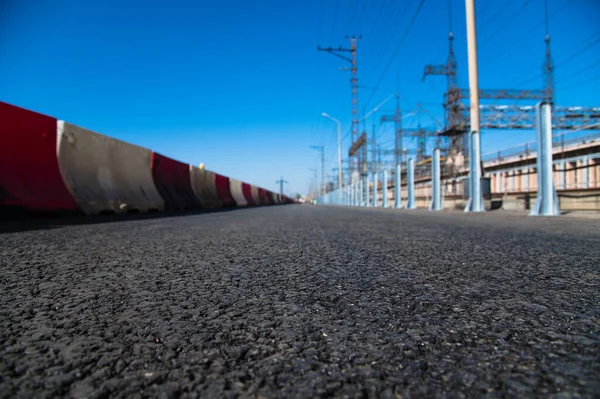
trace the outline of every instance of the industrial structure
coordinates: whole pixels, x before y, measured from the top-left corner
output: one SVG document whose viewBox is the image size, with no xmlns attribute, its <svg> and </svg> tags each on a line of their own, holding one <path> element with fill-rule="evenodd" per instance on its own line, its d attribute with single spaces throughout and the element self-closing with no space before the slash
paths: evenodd
<svg viewBox="0 0 600 399">
<path fill-rule="evenodd" d="M 473 97 L 470 88 L 461 88 L 458 83 L 458 64 L 453 47 L 454 35 L 450 26 L 448 56 L 444 64 L 425 65 L 422 80 L 431 75 L 445 76 L 447 85 L 443 98 L 444 120 L 440 128 L 404 128 L 400 100 L 400 91 L 396 92 L 396 107 L 393 114 L 380 115 L 380 124 L 394 123 L 394 150 L 379 149 L 373 125 L 373 138 L 368 141 L 365 130 L 359 136 L 358 93 L 358 79 L 356 75 L 356 37 L 349 38 L 351 44 L 350 48 L 320 48 L 352 63 L 351 87 L 352 91 L 352 143 L 350 148 L 348 173 L 352 176 L 348 184 L 354 184 L 355 174 L 363 180 L 369 175 L 372 182 L 376 180 L 375 176 L 387 169 L 392 177 L 395 173 L 395 165 L 408 165 L 408 155 L 414 158 L 414 172 L 417 185 L 431 178 L 431 155 L 426 154 L 428 140 L 436 139 L 434 147 L 440 149 L 441 179 L 444 183 L 444 195 L 464 196 L 461 183 L 475 166 L 487 182 L 491 181 L 490 194 L 506 193 L 506 187 L 521 187 L 514 177 L 524 172 L 520 171 L 515 174 L 497 174 L 497 168 L 505 168 L 508 158 L 497 160 L 483 159 L 474 166 L 471 162 L 469 132 L 473 131 L 471 124 L 471 108 L 479 109 L 476 135 L 479 140 L 480 130 L 534 130 L 536 126 L 536 113 L 532 102 L 542 102 L 550 104 L 552 111 L 552 127 L 554 131 L 578 132 L 582 130 L 600 131 L 600 107 L 562 106 L 555 104 L 555 67 L 552 55 L 547 12 L 546 8 L 545 29 L 545 51 L 542 69 L 542 89 L 480 89 L 476 86 L 477 96 Z M 585 159 L 580 167 L 584 169 L 592 168 L 577 180 L 567 173 L 568 168 L 557 166 L 563 173 L 560 178 L 567 182 L 585 180 L 585 185 L 579 188 L 595 188 L 596 152 L 584 153 Z M 564 144 L 558 154 L 560 159 L 570 159 L 574 152 L 582 152 L 569 146 L 568 152 Z M 523 153 L 515 154 L 519 159 L 524 157 L 535 164 L 531 149 L 523 149 Z M 416 149 L 405 149 L 406 138 L 417 139 Z M 479 104 L 479 100 L 488 101 L 508 100 L 508 104 Z M 338 52 L 351 52 L 351 57 L 342 56 Z M 369 161 L 367 148 L 371 144 L 371 156 Z M 428 196 L 418 191 L 416 197 Z M 570 189 L 563 185 L 558 190 Z M 394 156 L 391 160 L 382 156 Z M 386 180 L 383 185 L 391 183 Z M 597 136 L 591 135 L 595 141 Z"/>
<path fill-rule="evenodd" d="M 364 131 L 359 138 L 359 103 L 358 98 L 359 94 L 358 90 L 357 61 L 357 44 L 361 37 L 350 36 L 345 38 L 350 42 L 350 48 L 342 48 L 341 46 L 337 48 L 330 47 L 324 48 L 318 46 L 318 51 L 325 51 L 350 63 L 350 67 L 341 69 L 351 71 L 351 102 L 352 124 L 351 132 L 352 144 L 349 152 L 349 156 L 351 160 L 350 167 L 350 177 L 354 176 L 354 171 L 362 170 L 363 174 L 367 167 L 366 140 Z M 351 53 L 349 58 L 341 53 Z"/>
</svg>

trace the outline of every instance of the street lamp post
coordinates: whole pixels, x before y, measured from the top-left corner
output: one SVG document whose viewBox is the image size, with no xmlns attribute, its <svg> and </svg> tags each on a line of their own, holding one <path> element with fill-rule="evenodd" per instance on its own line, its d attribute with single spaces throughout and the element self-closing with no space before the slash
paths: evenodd
<svg viewBox="0 0 600 399">
<path fill-rule="evenodd" d="M 310 148 L 317 150 L 321 153 L 321 164 L 322 172 L 323 184 L 323 188 L 322 195 L 324 195 L 327 193 L 326 184 L 326 179 L 327 177 L 325 171 L 325 163 L 324 146 L 320 145 L 322 146 L 310 146 Z"/>
<path fill-rule="evenodd" d="M 338 146 L 338 169 L 339 167 L 338 176 L 338 188 L 342 188 L 343 183 L 342 170 L 342 163 L 341 140 L 341 125 L 340 121 L 323 112 L 324 113 L 321 113 L 322 116 L 336 122 L 337 126 Z"/>
</svg>

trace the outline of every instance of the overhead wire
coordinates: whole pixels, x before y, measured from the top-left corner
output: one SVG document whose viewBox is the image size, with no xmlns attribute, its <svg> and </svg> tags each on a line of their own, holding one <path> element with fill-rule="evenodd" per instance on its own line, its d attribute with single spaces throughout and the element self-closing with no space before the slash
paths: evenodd
<svg viewBox="0 0 600 399">
<path fill-rule="evenodd" d="M 426 0 L 420 0 L 419 4 L 412 18 L 395 50 L 390 59 L 386 65 L 384 70 L 380 76 L 378 80 L 374 90 L 369 98 L 365 104 L 368 105 L 372 99 L 379 87 L 383 79 L 387 73 L 410 31 L 424 4 Z"/>
<path fill-rule="evenodd" d="M 490 5 L 494 3 L 494 0 L 488 0 L 488 2 L 483 6 L 481 10 L 477 10 L 477 14 L 480 18 L 484 13 L 485 15 L 485 11 L 489 8 Z"/>
<path fill-rule="evenodd" d="M 507 21 L 499 26 L 497 30 L 496 30 L 490 35 L 488 37 L 481 45 L 480 48 L 482 48 L 492 40 L 494 36 L 498 34 L 501 30 L 505 29 L 508 23 L 513 20 L 529 5 L 531 1 L 530 0 L 525 2 L 524 2 L 522 6 L 513 14 L 509 17 Z"/>
<path fill-rule="evenodd" d="M 583 68 L 571 74 L 566 77 L 561 79 L 561 83 L 565 83 L 565 81 L 569 81 L 571 79 L 575 77 L 578 77 L 580 74 L 593 68 L 596 68 L 600 66 L 600 62 L 595 61 Z"/>
<path fill-rule="evenodd" d="M 510 41 L 507 41 L 507 44 L 499 50 L 495 49 L 494 48 L 494 52 L 490 52 L 487 57 L 484 56 L 482 60 L 485 61 L 492 57 L 496 59 L 503 55 L 510 49 L 514 49 L 514 42 Z M 553 18 L 566 8 L 574 0 L 567 0 L 564 4 L 553 12 L 548 18 L 550 20 Z M 527 37 L 535 30 L 545 23 L 543 21 L 533 26 L 530 29 L 521 35 L 523 37 Z"/>
<path fill-rule="evenodd" d="M 558 62 L 555 67 L 560 67 L 565 65 L 571 62 L 572 60 L 599 43 L 600 43 L 600 32 L 587 39 L 583 42 L 578 45 L 574 48 L 572 53 L 563 57 L 559 56 L 558 58 L 563 60 L 563 62 Z M 530 76 L 517 83 L 517 87 L 528 83 L 543 76 L 543 73 L 540 72 Z M 597 36 L 596 40 L 593 39 Z M 586 47 L 579 48 L 583 46 Z"/>
<path fill-rule="evenodd" d="M 391 17 L 384 23 L 382 23 L 373 39 L 377 43 L 372 52 L 374 56 L 381 54 L 384 47 L 388 43 L 395 38 L 396 34 L 404 19 L 406 9 L 410 6 L 408 1 L 401 2 L 397 1 L 395 11 L 390 10 L 388 14 Z M 388 28 L 390 24 L 393 28 Z"/>
<path fill-rule="evenodd" d="M 570 55 L 571 56 L 565 57 L 565 58 L 564 62 L 557 63 L 556 67 L 564 66 L 565 65 L 571 62 L 582 54 L 586 52 L 591 48 L 600 43 L 600 38 L 599 36 L 596 40 L 591 43 L 581 50 Z"/>
<path fill-rule="evenodd" d="M 571 85 L 560 89 L 562 90 L 560 91 L 564 91 L 572 89 L 589 83 L 595 81 L 600 80 L 600 75 L 598 75 L 596 76 L 585 80 Z"/>
<path fill-rule="evenodd" d="M 481 28 L 478 33 L 479 37 L 483 34 L 490 25 L 494 25 L 493 21 L 498 21 L 498 18 L 506 11 L 511 7 L 507 7 L 507 3 L 512 3 L 507 0 L 505 1 L 496 1 L 495 4 L 499 4 L 502 8 L 498 11 L 485 20 L 481 21 L 482 15 L 477 15 L 478 23 L 477 21 L 477 26 Z"/>
</svg>

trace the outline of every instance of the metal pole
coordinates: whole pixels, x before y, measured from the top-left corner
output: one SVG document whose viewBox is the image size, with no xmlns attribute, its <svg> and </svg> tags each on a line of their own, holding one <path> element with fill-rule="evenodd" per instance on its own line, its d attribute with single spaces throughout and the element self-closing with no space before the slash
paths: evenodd
<svg viewBox="0 0 600 399">
<path fill-rule="evenodd" d="M 416 209 L 415 193 L 414 180 L 414 162 L 413 158 L 408 158 L 407 179 L 408 199 L 406 209 Z"/>
<path fill-rule="evenodd" d="M 438 211 L 443 209 L 442 204 L 441 192 L 440 165 L 440 149 L 436 148 L 433 153 L 432 168 L 432 200 L 430 206 L 430 210 Z"/>
<path fill-rule="evenodd" d="M 360 188 L 360 200 L 361 198 L 360 205 L 362 207 L 364 207 L 366 203 L 366 199 L 365 192 L 366 191 L 368 195 L 368 189 L 365 189 L 365 178 L 366 177 L 363 176 L 359 177 L 361 183 Z"/>
<path fill-rule="evenodd" d="M 378 202 L 377 187 L 378 179 L 377 172 L 374 172 L 373 175 L 373 201 L 372 205 L 373 207 L 377 207 Z"/>
<path fill-rule="evenodd" d="M 359 178 L 358 181 L 358 191 L 357 195 L 358 197 L 357 206 L 361 207 L 362 205 L 363 207 L 363 180 Z"/>
<path fill-rule="evenodd" d="M 366 196 L 365 205 L 366 207 L 370 207 L 371 205 L 370 200 L 369 185 L 370 179 L 368 174 L 364 176 L 365 180 L 365 198 Z"/>
<path fill-rule="evenodd" d="M 395 202 L 394 207 L 398 209 L 402 208 L 401 189 L 401 165 L 399 162 L 396 166 L 395 173 Z"/>
<path fill-rule="evenodd" d="M 355 183 L 354 184 L 354 206 L 360 206 L 360 196 L 361 198 L 360 191 L 360 179 L 355 174 L 354 179 Z"/>
<path fill-rule="evenodd" d="M 466 13 L 468 58 L 470 101 L 470 124 L 471 128 L 470 137 L 470 155 L 471 165 L 469 173 L 470 179 L 470 197 L 465 212 L 480 212 L 484 211 L 483 203 L 481 195 L 481 166 L 480 137 L 479 98 L 478 75 L 476 27 L 475 0 L 466 0 Z"/>
<path fill-rule="evenodd" d="M 350 199 L 351 185 L 350 187 L 349 185 L 345 187 L 345 204 L 346 206 L 350 206 Z"/>
<path fill-rule="evenodd" d="M 325 163 L 324 150 L 324 146 L 321 146 L 321 161 L 322 165 L 323 183 L 323 194 L 325 195 L 327 191 L 326 186 L 326 182 Z"/>
<path fill-rule="evenodd" d="M 535 216 L 555 216 L 560 215 L 558 199 L 553 180 L 552 172 L 552 131 L 551 104 L 546 102 L 541 102 L 536 105 L 536 122 L 537 144 L 538 148 L 537 161 L 538 192 L 536 201 L 530 215 Z"/>
<path fill-rule="evenodd" d="M 338 188 L 341 189 L 343 185 L 343 180 L 342 161 L 341 138 L 341 122 L 337 119 L 331 116 L 324 112 L 320 113 L 324 117 L 333 121 L 337 124 L 337 128 L 338 150 Z"/>
<path fill-rule="evenodd" d="M 354 204 L 353 205 L 354 198 L 353 200 L 354 191 L 353 184 L 349 184 L 348 186 L 347 201 L 348 206 L 353 206 Z"/>
<path fill-rule="evenodd" d="M 382 205 L 383 209 L 388 207 L 387 188 L 387 180 L 388 182 L 387 174 L 387 170 L 385 169 L 383 170 L 382 185 Z"/>
<path fill-rule="evenodd" d="M 341 189 L 343 185 L 342 158 L 341 141 L 341 123 L 337 120 L 336 119 L 337 124 L 338 146 L 338 169 L 339 167 L 338 176 L 338 187 Z"/>
<path fill-rule="evenodd" d="M 369 196 L 368 185 L 368 178 L 366 174 L 364 174 L 361 180 L 362 184 L 361 189 L 361 194 L 362 202 L 361 206 L 366 206 L 368 201 Z"/>
</svg>

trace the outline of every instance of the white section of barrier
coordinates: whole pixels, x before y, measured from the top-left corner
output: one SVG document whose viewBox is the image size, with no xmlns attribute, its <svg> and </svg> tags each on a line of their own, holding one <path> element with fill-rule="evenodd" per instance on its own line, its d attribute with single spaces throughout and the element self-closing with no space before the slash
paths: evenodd
<svg viewBox="0 0 600 399">
<path fill-rule="evenodd" d="M 231 194 L 235 201 L 237 205 L 238 206 L 242 207 L 243 206 L 247 206 L 248 204 L 243 194 L 242 182 L 232 178 L 229 178 L 230 190 Z"/>
<path fill-rule="evenodd" d="M 81 128 L 64 121 L 57 121 L 57 155 L 61 174 L 65 183 L 82 211 L 87 214 L 96 214 L 108 211 L 119 213 L 130 211 L 146 212 L 152 210 L 160 211 L 164 209 L 164 203 L 153 182 L 151 166 L 151 151 L 147 149 L 118 140 Z"/>
<path fill-rule="evenodd" d="M 261 205 L 261 203 L 258 192 L 258 187 L 253 185 L 251 185 L 251 194 L 254 201 L 257 206 Z"/>
<path fill-rule="evenodd" d="M 215 176 L 214 172 L 209 171 L 190 165 L 190 178 L 193 191 L 200 201 L 202 208 L 217 208 L 221 206 L 221 202 L 219 198 L 216 186 Z"/>
</svg>

